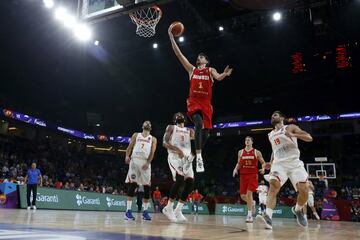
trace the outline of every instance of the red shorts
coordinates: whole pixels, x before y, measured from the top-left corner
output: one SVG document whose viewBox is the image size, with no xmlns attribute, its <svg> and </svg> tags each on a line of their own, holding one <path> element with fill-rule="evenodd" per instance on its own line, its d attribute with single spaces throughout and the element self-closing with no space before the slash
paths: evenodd
<svg viewBox="0 0 360 240">
<path fill-rule="evenodd" d="M 203 124 L 205 129 L 212 129 L 212 119 L 213 109 L 210 101 L 208 100 L 198 99 L 192 98 L 188 98 L 187 101 L 187 105 L 188 113 L 187 111 L 188 116 L 192 119 L 193 115 L 197 112 L 201 112 L 203 119 Z"/>
<path fill-rule="evenodd" d="M 246 194 L 248 190 L 252 192 L 256 192 L 258 187 L 258 174 L 256 173 L 254 174 L 240 174 L 240 194 L 242 195 Z"/>
</svg>

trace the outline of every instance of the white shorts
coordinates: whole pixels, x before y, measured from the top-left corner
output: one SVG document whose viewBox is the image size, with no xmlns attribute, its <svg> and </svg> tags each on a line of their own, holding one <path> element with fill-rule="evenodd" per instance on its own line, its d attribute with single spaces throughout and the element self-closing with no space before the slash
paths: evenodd
<svg viewBox="0 0 360 240">
<path fill-rule="evenodd" d="M 134 158 L 130 161 L 128 173 L 126 178 L 125 183 L 131 183 L 135 182 L 139 185 L 151 185 L 151 163 L 149 166 L 147 170 L 143 170 L 142 168 L 146 161 L 145 159 Z"/>
<path fill-rule="evenodd" d="M 259 194 L 259 204 L 263 204 L 266 205 L 267 197 L 266 195 Z"/>
<path fill-rule="evenodd" d="M 309 207 L 314 207 L 314 198 L 313 194 L 309 194 L 307 204 Z"/>
<path fill-rule="evenodd" d="M 190 178 L 194 179 L 194 173 L 193 169 L 192 162 L 186 161 L 180 158 L 177 154 L 171 153 L 169 153 L 168 158 L 168 162 L 172 175 L 174 181 L 176 181 L 176 174 L 183 176 L 184 176 L 185 179 Z"/>
<path fill-rule="evenodd" d="M 308 174 L 304 167 L 304 163 L 301 160 L 297 159 L 288 159 L 290 160 L 285 160 L 278 162 L 273 163 L 270 170 L 270 180 L 275 179 L 280 181 L 281 187 L 289 178 L 295 190 L 297 190 L 297 186 L 296 188 L 297 183 L 306 183 L 308 179 Z"/>
</svg>

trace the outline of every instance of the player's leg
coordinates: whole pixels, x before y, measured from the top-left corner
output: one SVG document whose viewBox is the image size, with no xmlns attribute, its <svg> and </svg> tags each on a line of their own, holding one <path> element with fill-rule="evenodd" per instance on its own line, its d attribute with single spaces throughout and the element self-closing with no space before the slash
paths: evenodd
<svg viewBox="0 0 360 240">
<path fill-rule="evenodd" d="M 191 174 L 187 174 L 185 181 L 185 184 L 182 192 L 180 195 L 180 197 L 177 205 L 175 210 L 174 211 L 177 221 L 187 221 L 186 217 L 183 215 L 182 211 L 183 207 L 186 203 L 187 198 L 193 189 L 194 183 L 193 173 L 192 172 L 192 177 L 190 176 Z"/>
<path fill-rule="evenodd" d="M 126 220 L 135 220 L 135 217 L 133 216 L 131 206 L 132 208 L 132 202 L 135 195 L 135 190 L 138 186 L 136 182 L 129 182 L 127 188 L 128 186 L 127 193 L 127 205 L 125 217 Z"/>
<path fill-rule="evenodd" d="M 266 197 L 264 196 L 259 196 L 259 201 L 261 212 L 262 213 L 264 213 L 266 208 Z"/>
<path fill-rule="evenodd" d="M 148 212 L 149 202 L 150 197 L 151 179 L 151 165 L 149 165 L 149 167 L 145 170 L 144 171 L 141 167 L 139 179 L 144 188 L 143 202 L 143 212 L 142 216 L 143 220 L 151 221 L 151 218 Z"/>
<path fill-rule="evenodd" d="M 138 186 L 137 181 L 138 174 L 136 170 L 136 164 L 134 163 L 134 159 L 131 161 L 130 161 L 128 173 L 125 182 L 127 185 L 127 206 L 125 215 L 125 219 L 128 220 L 135 220 L 135 217 L 133 216 L 131 208 L 133 199 L 135 195 L 135 190 Z"/>
<path fill-rule="evenodd" d="M 253 196 L 253 192 L 248 189 L 247 192 L 246 196 L 247 202 L 248 212 L 246 222 L 252 223 L 253 221 L 253 216 L 252 218 L 254 205 L 253 201 L 254 203 Z"/>
<path fill-rule="evenodd" d="M 270 185 L 267 198 L 265 214 L 263 215 L 258 215 L 257 218 L 259 218 L 265 224 L 265 228 L 268 229 L 272 229 L 272 221 L 273 209 L 274 209 L 276 205 L 277 195 L 278 194 L 280 190 L 282 185 L 286 182 L 288 178 L 286 172 L 286 170 L 283 165 L 278 163 L 272 165 L 269 176 L 269 183 Z"/>
<path fill-rule="evenodd" d="M 310 207 L 312 211 L 313 214 L 317 220 L 320 220 L 320 218 L 314 206 Z"/>
<path fill-rule="evenodd" d="M 199 111 L 195 113 L 194 113 L 192 117 L 192 120 L 195 126 L 195 140 L 196 160 L 196 171 L 199 172 L 204 172 L 204 169 L 202 155 L 203 138 L 204 137 L 203 132 L 203 127 L 204 125 L 202 113 Z"/>
<path fill-rule="evenodd" d="M 303 164 L 301 161 L 302 165 L 299 166 L 293 169 L 289 172 L 289 177 L 294 187 L 297 191 L 298 193 L 296 206 L 292 208 L 293 212 L 297 218 L 297 221 L 300 226 L 305 227 L 307 226 L 307 220 L 304 214 L 303 209 L 306 204 L 308 200 L 309 194 L 309 185 L 307 181 L 308 177 L 308 175 L 304 167 L 303 168 Z"/>
<path fill-rule="evenodd" d="M 175 178 L 175 182 L 172 186 L 170 190 L 169 199 L 167 204 L 163 209 L 163 213 L 170 221 L 175 222 L 177 221 L 174 211 L 174 203 L 179 193 L 180 188 L 183 186 L 184 182 L 184 176 L 180 175 L 177 172 Z"/>
</svg>

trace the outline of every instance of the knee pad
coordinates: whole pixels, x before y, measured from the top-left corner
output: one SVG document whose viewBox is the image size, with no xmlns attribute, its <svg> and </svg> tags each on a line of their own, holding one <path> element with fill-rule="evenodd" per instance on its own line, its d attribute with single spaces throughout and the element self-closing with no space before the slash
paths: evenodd
<svg viewBox="0 0 360 240">
<path fill-rule="evenodd" d="M 130 183 L 128 187 L 127 195 L 130 197 L 134 197 L 135 195 L 135 190 L 137 187 L 137 183 Z"/>
<path fill-rule="evenodd" d="M 181 198 L 180 199 L 185 202 L 186 201 L 188 196 L 193 189 L 194 184 L 194 180 L 191 178 L 187 178 L 185 181 L 185 186 L 181 195 Z"/>
<path fill-rule="evenodd" d="M 144 185 L 144 199 L 147 199 L 147 201 L 150 197 L 150 186 L 148 185 Z"/>
<path fill-rule="evenodd" d="M 184 176 L 178 175 L 177 173 L 176 178 L 176 180 L 174 184 L 173 184 L 171 188 L 169 197 L 172 199 L 176 199 L 177 196 L 179 192 L 179 190 L 182 186 L 184 182 Z"/>
</svg>

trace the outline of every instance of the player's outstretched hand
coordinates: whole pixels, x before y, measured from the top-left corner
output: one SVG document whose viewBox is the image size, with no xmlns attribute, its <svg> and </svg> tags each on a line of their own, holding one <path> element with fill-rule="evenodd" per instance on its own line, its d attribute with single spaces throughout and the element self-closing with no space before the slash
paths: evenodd
<svg viewBox="0 0 360 240">
<path fill-rule="evenodd" d="M 259 170 L 259 172 L 260 174 L 264 175 L 265 171 L 265 170 L 264 166 L 263 168 Z"/>
<path fill-rule="evenodd" d="M 295 137 L 295 136 L 292 132 L 286 131 L 285 130 L 285 134 L 286 136 L 292 138 L 290 137 Z"/>
<path fill-rule="evenodd" d="M 234 169 L 233 172 L 233 177 L 234 177 L 238 174 L 238 170 L 236 169 Z"/>
<path fill-rule="evenodd" d="M 270 162 L 266 162 L 264 165 L 266 166 L 262 168 L 265 168 L 266 170 L 270 170 L 271 168 L 271 163 Z"/>
<path fill-rule="evenodd" d="M 227 65 L 224 71 L 224 73 L 227 75 L 225 76 L 230 76 L 233 70 L 233 69 L 228 66 Z"/>
</svg>

